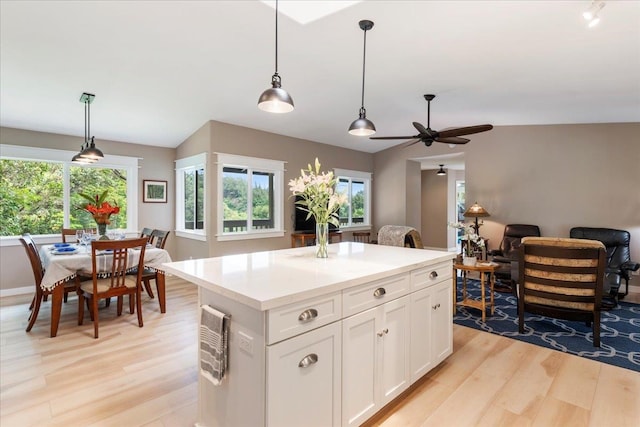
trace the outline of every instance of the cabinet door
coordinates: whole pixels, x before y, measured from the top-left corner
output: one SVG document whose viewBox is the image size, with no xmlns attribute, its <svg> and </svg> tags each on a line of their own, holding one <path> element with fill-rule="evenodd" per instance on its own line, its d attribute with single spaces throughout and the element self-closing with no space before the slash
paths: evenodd
<svg viewBox="0 0 640 427">
<path fill-rule="evenodd" d="M 410 363 L 411 369 L 411 382 L 413 383 L 433 368 L 432 357 L 432 320 L 433 294 L 430 288 L 426 288 L 412 294 L 411 299 L 411 347 L 410 351 L 411 359 Z"/>
<path fill-rule="evenodd" d="M 343 353 L 342 370 L 342 426 L 348 426 L 359 425 L 374 414 L 378 409 L 376 402 L 377 378 L 377 356 L 380 337 L 380 317 L 378 308 L 373 308 L 345 319 L 342 323 Z"/>
<path fill-rule="evenodd" d="M 381 330 L 382 334 L 380 342 L 381 350 L 378 357 L 378 363 L 380 370 L 379 395 L 378 404 L 380 408 L 396 397 L 409 386 L 410 378 L 410 298 L 406 296 L 382 305 L 378 308 L 381 312 Z"/>
<path fill-rule="evenodd" d="M 452 297 L 451 284 L 448 280 L 434 286 L 430 289 L 432 293 L 431 311 L 432 315 L 431 326 L 431 341 L 432 349 L 431 354 L 433 366 L 437 365 L 447 357 L 452 354 L 453 343 L 452 332 L 453 326 L 452 315 Z"/>
<path fill-rule="evenodd" d="M 299 421 L 304 420 L 304 426 L 339 426 L 341 422 L 341 331 L 341 322 L 337 322 L 267 347 L 267 425 L 272 427 L 301 425 Z"/>
</svg>

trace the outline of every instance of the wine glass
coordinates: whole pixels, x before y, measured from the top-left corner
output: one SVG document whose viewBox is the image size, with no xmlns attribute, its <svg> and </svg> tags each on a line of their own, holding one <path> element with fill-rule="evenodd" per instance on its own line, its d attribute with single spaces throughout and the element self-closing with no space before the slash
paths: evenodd
<svg viewBox="0 0 640 427">
<path fill-rule="evenodd" d="M 75 231 L 77 232 L 76 233 L 77 243 L 81 243 L 82 239 L 82 234 L 83 236 L 84 231 L 83 229 L 79 229 Z"/>
</svg>

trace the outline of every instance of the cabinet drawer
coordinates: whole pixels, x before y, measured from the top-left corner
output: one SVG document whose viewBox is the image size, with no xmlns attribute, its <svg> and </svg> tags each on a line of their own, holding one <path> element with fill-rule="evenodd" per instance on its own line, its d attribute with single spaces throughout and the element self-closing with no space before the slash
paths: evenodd
<svg viewBox="0 0 640 427">
<path fill-rule="evenodd" d="M 411 272 L 411 289 L 414 291 L 422 289 L 438 283 L 444 280 L 450 280 L 452 276 L 452 263 L 449 261 L 426 267 Z"/>
<path fill-rule="evenodd" d="M 339 292 L 328 295 L 325 295 L 268 311 L 267 316 L 267 344 L 271 344 L 311 330 L 335 321 L 340 320 L 342 312 L 342 294 Z"/>
<path fill-rule="evenodd" d="M 362 311 L 408 294 L 410 291 L 410 277 L 408 273 L 375 281 L 364 285 L 348 289 L 343 291 L 343 316 L 346 317 Z"/>
</svg>

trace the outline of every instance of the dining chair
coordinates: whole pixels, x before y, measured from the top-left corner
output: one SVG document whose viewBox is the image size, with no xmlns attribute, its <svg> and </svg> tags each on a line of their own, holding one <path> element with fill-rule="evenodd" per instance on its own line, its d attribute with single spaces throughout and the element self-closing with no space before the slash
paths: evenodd
<svg viewBox="0 0 640 427">
<path fill-rule="evenodd" d="M 370 242 L 370 232 L 353 232 L 352 234 L 354 243 L 355 242 L 368 243 Z"/>
<path fill-rule="evenodd" d="M 151 280 L 156 280 L 156 289 L 158 292 L 157 279 L 157 273 L 155 270 L 148 268 L 144 268 L 142 277 L 142 281 L 145 289 L 150 298 L 154 298 L 154 295 L 150 283 Z M 155 243 L 155 247 L 163 250 L 170 232 L 169 231 L 154 229 L 152 232 L 152 238 Z"/>
<path fill-rule="evenodd" d="M 41 260 L 37 247 L 30 234 L 27 233 L 22 235 L 19 239 L 25 249 L 31 265 L 35 282 L 35 294 L 29 308 L 31 312 L 26 330 L 27 333 L 31 330 L 37 318 L 42 301 L 47 301 L 48 296 L 53 292 L 41 289 L 41 284 L 44 273 Z M 69 292 L 74 292 L 78 289 L 75 281 L 68 281 L 61 285 L 65 287 L 64 300 L 66 301 Z"/>
<path fill-rule="evenodd" d="M 139 327 L 143 327 L 143 322 L 141 306 L 141 282 L 147 239 L 143 237 L 135 239 L 93 241 L 91 245 L 92 271 L 92 281 L 80 284 L 78 291 L 78 324 L 83 325 L 85 299 L 90 312 L 90 316 L 94 323 L 94 338 L 98 338 L 99 319 L 98 312 L 98 299 L 117 297 L 117 316 L 122 315 L 123 295 L 129 295 L 129 310 L 133 315 L 135 304 Z M 140 255 L 136 264 L 138 275 L 128 275 L 127 270 L 133 267 L 131 259 L 136 255 Z M 111 262 L 111 267 L 107 268 L 109 258 Z"/>
<path fill-rule="evenodd" d="M 145 228 L 147 227 L 143 228 L 141 232 L 140 237 L 145 237 L 147 238 L 149 243 L 152 243 L 152 231 L 154 231 L 150 228 Z"/>
</svg>

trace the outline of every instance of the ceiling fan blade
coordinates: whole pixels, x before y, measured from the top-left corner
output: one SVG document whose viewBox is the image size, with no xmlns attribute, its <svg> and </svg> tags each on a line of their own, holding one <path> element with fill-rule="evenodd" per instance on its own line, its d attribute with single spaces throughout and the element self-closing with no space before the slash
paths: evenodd
<svg viewBox="0 0 640 427">
<path fill-rule="evenodd" d="M 450 130 L 444 130 L 439 132 L 438 136 L 443 138 L 454 137 L 465 135 L 473 134 L 487 131 L 492 130 L 493 126 L 489 124 L 480 125 L 449 129 Z"/>
<path fill-rule="evenodd" d="M 409 141 L 405 144 L 402 145 L 403 148 L 405 148 L 415 144 L 421 141 L 421 139 L 416 139 L 412 141 Z"/>
<path fill-rule="evenodd" d="M 423 125 L 417 122 L 413 122 L 413 126 L 417 129 L 420 134 L 427 134 L 429 135 L 430 133 Z"/>
<path fill-rule="evenodd" d="M 420 136 L 421 135 L 417 135 L 413 136 L 398 136 L 378 137 L 371 137 L 368 139 L 380 140 L 384 140 L 403 139 L 410 139 L 419 138 Z"/>
<path fill-rule="evenodd" d="M 470 140 L 466 138 L 455 137 L 451 137 L 447 138 L 446 138 L 439 137 L 435 138 L 435 141 L 443 143 L 452 144 L 465 144 L 469 142 Z"/>
</svg>

